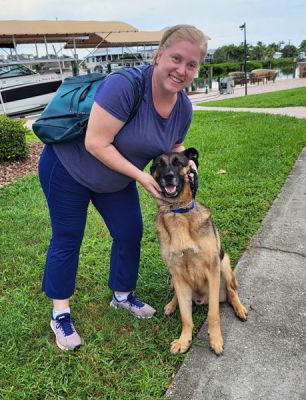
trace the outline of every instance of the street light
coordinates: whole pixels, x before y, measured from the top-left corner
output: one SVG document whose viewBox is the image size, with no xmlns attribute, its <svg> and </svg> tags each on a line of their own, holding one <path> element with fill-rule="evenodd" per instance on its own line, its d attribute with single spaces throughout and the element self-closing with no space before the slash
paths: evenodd
<svg viewBox="0 0 306 400">
<path fill-rule="evenodd" d="M 238 27 L 242 30 L 243 28 L 244 32 L 244 66 L 245 84 L 245 96 L 247 96 L 247 51 L 246 34 L 246 22 L 244 22 L 244 24 Z"/>
</svg>

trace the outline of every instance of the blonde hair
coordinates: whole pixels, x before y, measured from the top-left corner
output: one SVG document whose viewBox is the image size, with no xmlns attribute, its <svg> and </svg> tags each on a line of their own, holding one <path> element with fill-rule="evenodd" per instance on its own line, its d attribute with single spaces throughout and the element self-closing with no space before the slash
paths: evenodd
<svg viewBox="0 0 306 400">
<path fill-rule="evenodd" d="M 171 46 L 175 43 L 179 41 L 188 41 L 192 43 L 196 43 L 199 44 L 202 51 L 202 55 L 201 60 L 206 56 L 207 52 L 207 44 L 208 38 L 203 32 L 192 25 L 183 24 L 179 24 L 172 27 L 167 30 L 164 34 L 160 42 L 159 47 L 156 52 L 153 59 L 153 64 L 156 65 L 156 60 L 158 55 L 160 51 L 162 51 Z"/>
</svg>

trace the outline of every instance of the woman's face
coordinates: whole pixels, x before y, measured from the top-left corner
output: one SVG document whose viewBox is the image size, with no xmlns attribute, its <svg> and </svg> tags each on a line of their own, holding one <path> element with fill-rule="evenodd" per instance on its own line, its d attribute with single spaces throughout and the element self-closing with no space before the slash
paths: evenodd
<svg viewBox="0 0 306 400">
<path fill-rule="evenodd" d="M 160 87 L 167 92 L 176 93 L 190 84 L 194 77 L 199 67 L 202 55 L 202 51 L 199 44 L 186 41 L 179 41 L 165 49 L 160 51 L 156 58 L 155 73 L 156 81 L 159 86 Z"/>
</svg>

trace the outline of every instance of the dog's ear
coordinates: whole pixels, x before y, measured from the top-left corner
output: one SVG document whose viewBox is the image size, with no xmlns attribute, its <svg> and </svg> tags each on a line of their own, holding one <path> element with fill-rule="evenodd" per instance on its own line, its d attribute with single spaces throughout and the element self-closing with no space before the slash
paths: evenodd
<svg viewBox="0 0 306 400">
<path fill-rule="evenodd" d="M 194 148 L 192 147 L 187 149 L 183 152 L 186 157 L 190 160 L 194 161 L 197 167 L 197 169 L 199 164 L 198 160 L 199 154 L 197 150 Z"/>
</svg>

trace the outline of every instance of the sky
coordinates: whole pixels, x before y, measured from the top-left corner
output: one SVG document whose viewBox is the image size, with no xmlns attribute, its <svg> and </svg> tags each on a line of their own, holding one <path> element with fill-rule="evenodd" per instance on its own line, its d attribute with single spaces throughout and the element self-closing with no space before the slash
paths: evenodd
<svg viewBox="0 0 306 400">
<path fill-rule="evenodd" d="M 243 31 L 238 28 L 246 21 L 247 43 L 254 45 L 259 41 L 265 44 L 276 43 L 282 41 L 298 46 L 306 37 L 306 0 L 210 0 L 212 1 L 198 0 L 96 0 L 0 0 L 1 20 L 19 19 L 28 20 L 44 19 L 53 20 L 91 20 L 120 21 L 128 23 L 134 26 L 139 30 L 144 31 L 160 30 L 173 25 L 181 23 L 191 24 L 202 30 L 210 37 L 209 48 L 214 49 L 224 45 L 231 44 L 239 45 L 243 40 Z"/>
</svg>

